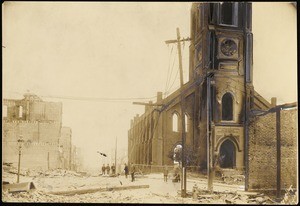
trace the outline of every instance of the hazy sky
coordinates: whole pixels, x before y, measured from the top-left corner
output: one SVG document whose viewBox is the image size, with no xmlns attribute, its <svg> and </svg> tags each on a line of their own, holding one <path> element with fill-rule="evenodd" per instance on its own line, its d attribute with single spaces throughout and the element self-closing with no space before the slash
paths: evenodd
<svg viewBox="0 0 300 206">
<path fill-rule="evenodd" d="M 106 152 L 110 155 L 115 144 L 115 138 L 118 138 L 118 148 L 123 148 L 123 154 L 127 147 L 127 134 L 130 124 L 130 120 L 137 113 L 143 113 L 145 107 L 131 104 L 135 101 L 147 101 L 156 99 L 132 99 L 155 97 L 157 91 L 165 92 L 169 66 L 171 70 L 174 61 L 173 71 L 169 81 L 169 92 L 179 87 L 178 61 L 175 47 L 167 46 L 163 41 L 176 38 L 176 27 L 180 28 L 182 37 L 188 37 L 190 32 L 190 11 L 191 3 L 119 3 L 109 3 L 23 2 L 5 2 L 2 7 L 3 17 L 3 73 L 3 88 L 4 98 L 22 98 L 22 94 L 28 90 L 40 96 L 46 101 L 58 101 L 63 102 L 63 125 L 71 127 L 73 134 L 73 143 L 82 148 L 85 155 L 85 160 L 96 167 L 100 164 L 96 151 Z M 297 56 L 296 49 L 296 9 L 291 5 L 284 3 L 253 3 L 254 65 L 254 88 L 269 101 L 272 96 L 278 96 L 278 103 L 292 102 L 297 100 L 296 95 Z M 183 49 L 184 75 L 188 77 L 188 43 Z M 79 99 L 84 97 L 97 98 L 108 98 L 109 100 L 86 101 Z M 64 97 L 73 97 L 74 101 L 60 98 L 46 98 L 47 96 Z"/>
</svg>

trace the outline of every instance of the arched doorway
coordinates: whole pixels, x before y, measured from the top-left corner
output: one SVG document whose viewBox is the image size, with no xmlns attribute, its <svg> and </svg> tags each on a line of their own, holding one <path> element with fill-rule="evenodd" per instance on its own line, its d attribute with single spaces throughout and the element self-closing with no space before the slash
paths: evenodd
<svg viewBox="0 0 300 206">
<path fill-rule="evenodd" d="M 227 139 L 221 144 L 219 154 L 219 163 L 221 168 L 234 168 L 236 165 L 236 151 L 235 146 L 231 140 Z"/>
</svg>

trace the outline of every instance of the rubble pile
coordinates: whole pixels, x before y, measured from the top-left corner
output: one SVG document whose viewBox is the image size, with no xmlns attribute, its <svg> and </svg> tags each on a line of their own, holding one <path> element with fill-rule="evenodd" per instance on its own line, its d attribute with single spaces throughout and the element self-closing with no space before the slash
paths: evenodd
<svg viewBox="0 0 300 206">
<path fill-rule="evenodd" d="M 296 205 L 298 203 L 297 198 L 296 190 L 293 190 L 292 185 L 287 189 L 285 190 L 285 194 L 283 200 L 280 202 L 283 204 Z"/>
<path fill-rule="evenodd" d="M 233 169 L 222 169 L 218 171 L 220 177 L 218 178 L 221 179 L 224 183 L 229 184 L 236 184 L 240 185 L 244 184 L 245 181 L 245 177 L 242 171 L 237 170 Z"/>
<path fill-rule="evenodd" d="M 276 202 L 263 194 L 261 194 L 253 192 L 215 192 L 211 193 L 207 191 L 198 191 L 198 201 L 201 203 L 210 203 L 231 204 L 272 204 Z"/>
</svg>

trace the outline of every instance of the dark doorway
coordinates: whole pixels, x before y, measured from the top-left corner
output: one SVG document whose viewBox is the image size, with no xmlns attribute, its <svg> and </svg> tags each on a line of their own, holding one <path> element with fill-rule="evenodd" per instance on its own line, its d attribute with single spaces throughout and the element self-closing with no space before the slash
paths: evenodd
<svg viewBox="0 0 300 206">
<path fill-rule="evenodd" d="M 220 167 L 223 168 L 234 168 L 236 165 L 235 151 L 235 147 L 231 140 L 225 140 L 220 147 L 219 159 Z"/>
</svg>

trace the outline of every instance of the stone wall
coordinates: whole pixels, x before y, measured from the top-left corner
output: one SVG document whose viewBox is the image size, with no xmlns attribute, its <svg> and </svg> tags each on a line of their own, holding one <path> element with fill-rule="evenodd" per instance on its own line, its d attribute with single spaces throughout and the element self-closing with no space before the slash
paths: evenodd
<svg viewBox="0 0 300 206">
<path fill-rule="evenodd" d="M 276 190 L 277 180 L 276 174 L 277 169 L 276 148 L 276 113 L 270 113 L 264 116 L 256 116 L 251 120 L 249 130 L 249 190 Z M 287 188 L 291 185 L 296 188 L 297 178 L 297 108 L 292 110 L 282 110 L 280 113 L 281 119 L 280 123 L 281 135 L 281 185 L 282 189 Z"/>
</svg>

